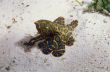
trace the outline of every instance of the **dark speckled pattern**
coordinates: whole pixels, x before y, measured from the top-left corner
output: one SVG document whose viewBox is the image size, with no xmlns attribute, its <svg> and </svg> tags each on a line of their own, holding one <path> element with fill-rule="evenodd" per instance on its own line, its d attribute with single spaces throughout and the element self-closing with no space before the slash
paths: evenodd
<svg viewBox="0 0 110 72">
<path fill-rule="evenodd" d="M 41 49 L 44 54 L 48 54 L 52 53 L 53 56 L 58 57 L 62 56 L 65 52 L 65 45 L 72 46 L 75 40 L 74 39 L 72 35 L 72 31 L 74 31 L 74 28 L 77 27 L 78 23 L 78 21 L 76 20 L 74 20 L 70 23 L 72 24 L 66 25 L 64 20 L 66 20 L 62 17 L 58 17 L 57 19 L 52 22 L 48 20 L 39 20 L 35 22 L 36 27 L 38 31 L 39 36 L 38 36 L 34 38 L 29 41 L 29 44 L 36 44 L 34 43 L 40 40 L 44 40 L 43 41 L 38 43 L 38 47 Z"/>
</svg>

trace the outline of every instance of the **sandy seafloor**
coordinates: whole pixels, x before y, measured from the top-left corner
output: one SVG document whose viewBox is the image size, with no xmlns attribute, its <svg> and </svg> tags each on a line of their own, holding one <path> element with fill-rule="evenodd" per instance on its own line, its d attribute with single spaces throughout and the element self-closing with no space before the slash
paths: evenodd
<svg viewBox="0 0 110 72">
<path fill-rule="evenodd" d="M 76 2 L 73 0 L 0 0 L 0 72 L 110 72 L 110 17 L 105 16 L 98 13 L 83 13 L 83 6 L 81 6 Z M 47 55 L 43 54 L 40 50 L 35 47 L 30 51 L 32 52 L 24 52 L 23 48 L 22 47 L 17 45 L 17 41 L 18 42 L 24 38 L 30 36 L 34 36 L 37 32 L 36 27 L 35 29 L 34 21 L 41 19 L 45 19 L 53 21 L 55 19 L 60 16 L 61 16 L 65 17 L 66 21 L 66 23 L 70 23 L 73 19 L 77 19 L 79 21 L 78 26 L 75 30 L 74 32 L 74 36 L 76 40 L 73 46 L 68 47 L 67 45 L 65 54 L 61 57 L 53 57 L 51 54 Z"/>
</svg>

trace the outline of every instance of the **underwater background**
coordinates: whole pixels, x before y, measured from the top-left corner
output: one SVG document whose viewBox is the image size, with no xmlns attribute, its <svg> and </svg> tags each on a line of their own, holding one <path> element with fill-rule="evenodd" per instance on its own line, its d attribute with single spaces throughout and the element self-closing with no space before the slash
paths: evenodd
<svg viewBox="0 0 110 72">
<path fill-rule="evenodd" d="M 106 5 L 102 5 L 103 2 L 98 6 L 102 7 L 98 8 L 93 6 L 91 6 L 97 9 L 93 9 L 93 12 L 87 12 L 89 11 L 84 12 L 84 10 L 87 10 L 88 6 L 88 4 L 91 4 L 92 0 L 0 0 L 0 72 L 110 72 L 110 16 L 108 16 L 108 15 L 110 11 L 110 3 L 109 5 L 110 0 L 98 0 L 99 2 L 94 3 L 96 4 L 102 2 L 100 1 L 108 1 L 107 3 L 107 7 Z M 62 15 L 65 19 L 67 25 L 68 24 L 73 20 L 78 20 L 78 25 L 73 33 L 73 35 L 75 39 L 74 45 L 65 47 L 65 51 L 66 51 L 64 55 L 60 57 L 55 57 L 50 54 L 48 55 L 43 54 L 37 47 L 33 47 L 30 52 L 25 52 L 23 47 L 17 44 L 23 40 L 27 40 L 33 36 L 37 34 L 36 26 L 35 28 L 34 22 L 41 19 L 44 19 L 52 21 L 58 17 Z M 99 12 L 104 10 L 108 10 L 107 15 L 106 15 L 101 12 Z"/>
</svg>

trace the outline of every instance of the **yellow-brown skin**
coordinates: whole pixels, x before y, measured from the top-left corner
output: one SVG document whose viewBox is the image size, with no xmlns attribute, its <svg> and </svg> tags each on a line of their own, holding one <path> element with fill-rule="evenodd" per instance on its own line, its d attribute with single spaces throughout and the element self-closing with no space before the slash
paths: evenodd
<svg viewBox="0 0 110 72">
<path fill-rule="evenodd" d="M 66 25 L 63 17 L 58 17 L 57 19 L 52 22 L 53 21 L 45 20 L 39 20 L 35 22 L 34 22 L 38 31 L 38 36 L 37 36 L 34 38 L 30 40 L 28 44 L 31 45 L 32 45 L 36 42 L 40 40 L 44 40 L 45 41 L 38 44 L 40 48 L 41 47 L 42 48 L 43 46 L 42 52 L 45 54 L 50 54 L 52 51 L 52 55 L 56 57 L 58 57 L 62 56 L 65 52 L 65 45 L 71 46 L 72 44 L 73 46 L 74 40 L 74 39 L 72 35 L 72 31 L 74 31 L 74 28 L 77 27 L 78 23 L 78 22 L 77 20 L 73 20 L 71 23 L 71 24 Z"/>
<path fill-rule="evenodd" d="M 58 17 L 55 21 L 51 22 L 53 21 L 45 20 L 39 20 L 35 22 L 35 24 L 39 34 L 45 37 L 45 36 L 49 34 L 49 32 L 54 33 L 52 34 L 57 33 L 61 34 L 60 35 L 61 40 L 67 45 L 69 44 L 67 43 L 72 41 L 69 41 L 70 37 L 73 38 L 72 33 L 73 30 L 74 32 L 74 28 L 77 27 L 78 23 L 78 21 L 76 20 L 74 20 L 70 23 L 72 24 L 67 25 L 63 23 L 66 23 L 64 22 L 64 18 L 62 17 Z"/>
</svg>

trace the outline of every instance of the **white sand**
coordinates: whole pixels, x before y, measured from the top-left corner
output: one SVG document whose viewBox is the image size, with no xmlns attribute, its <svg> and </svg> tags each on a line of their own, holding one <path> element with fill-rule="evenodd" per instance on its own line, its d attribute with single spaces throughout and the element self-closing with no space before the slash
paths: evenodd
<svg viewBox="0 0 110 72">
<path fill-rule="evenodd" d="M 110 72 L 110 17 L 107 17 L 97 13 L 87 13 L 83 14 L 82 11 L 82 7 L 77 4 L 74 0 L 25 0 L 0 0 L 0 72 Z M 73 19 L 77 19 L 79 21 L 79 25 L 78 26 L 75 30 L 75 37 L 76 41 L 73 46 L 69 47 L 66 46 L 66 52 L 62 57 L 58 58 L 54 57 L 50 54 L 51 55 L 45 55 L 38 49 L 37 48 L 33 48 L 31 52 L 25 53 L 22 47 L 19 46 L 18 47 L 16 43 L 20 41 L 22 39 L 27 36 L 33 36 L 37 33 L 35 26 L 33 22 L 40 19 L 45 19 L 52 20 L 52 21 L 59 16 L 64 16 L 66 19 L 66 23 L 70 23 Z M 10 69 L 10 70 L 7 71 L 6 69 L 9 65 Z M 7 26 L 12 26 L 8 29 L 7 30 Z M 15 22 L 14 20 L 13 18 L 15 18 Z M 70 16 L 73 15 L 73 17 Z"/>
</svg>

